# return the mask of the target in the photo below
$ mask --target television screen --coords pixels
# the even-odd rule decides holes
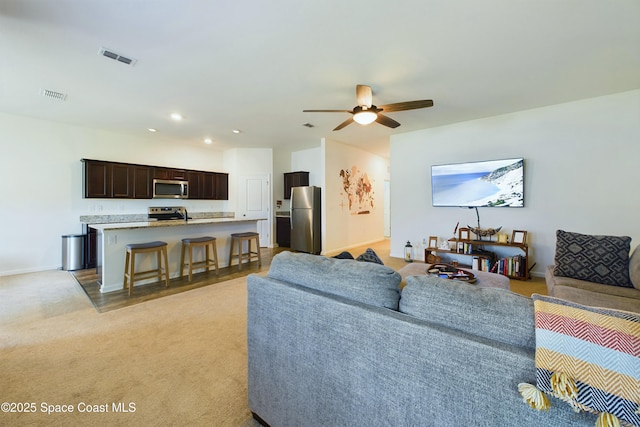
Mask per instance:
[[[432,192],[432,204],[436,207],[524,207],[524,162],[523,158],[507,159],[431,166]]]

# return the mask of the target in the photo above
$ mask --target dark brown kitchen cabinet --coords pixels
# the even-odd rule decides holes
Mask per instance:
[[[188,172],[184,170],[176,169],[171,169],[170,179],[174,180],[178,180],[187,181],[188,179]]]
[[[228,187],[228,174],[224,173],[215,173],[215,191],[214,200],[228,200],[229,196]]]
[[[291,199],[291,188],[301,186],[309,186],[309,172],[301,171],[296,172],[284,173],[284,199]]]
[[[127,198],[132,197],[133,189],[133,171],[129,165],[99,161],[86,160],[84,163],[84,194],[86,198]]]
[[[210,172],[205,172],[203,176],[203,198],[217,200],[228,200],[228,174],[224,173]]]
[[[215,179],[216,173],[210,172],[205,172],[203,176],[203,181],[202,192],[203,198],[208,199],[215,199],[216,192]]]
[[[153,176],[156,179],[181,180],[186,181],[188,178],[188,173],[186,170],[169,168],[159,167],[154,167]]]
[[[291,233],[290,218],[288,217],[276,217],[276,242],[279,247],[290,247],[290,231]]]
[[[188,189],[188,199],[204,199],[204,181],[205,173],[197,171],[190,171],[186,174],[189,186]]]
[[[110,163],[99,161],[84,161],[84,198],[110,198],[112,193],[111,186],[111,170]]]
[[[171,175],[171,170],[168,168],[164,168],[154,167],[153,170],[153,178],[156,179],[170,179]]]
[[[84,229],[85,240],[84,247],[84,257],[85,263],[84,268],[95,268],[97,265],[97,253],[98,237],[97,230],[88,226],[86,223],[83,227]]]
[[[152,168],[147,166],[133,166],[133,198],[142,199],[151,199],[153,195],[152,190]]]
[[[111,193],[111,197],[116,198],[133,198],[133,167],[125,164],[111,164],[111,185],[112,189]]]
[[[88,159],[82,159],[84,166],[84,198],[125,198],[148,199],[153,198],[153,179],[168,179],[189,181],[189,199],[228,200],[228,174],[224,173],[177,169]]]

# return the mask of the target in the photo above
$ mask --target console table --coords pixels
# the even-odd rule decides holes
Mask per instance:
[[[516,243],[500,243],[496,241],[472,240],[468,240],[452,238],[447,241],[455,244],[456,248],[461,244],[465,245],[469,245],[473,248],[492,246],[497,247],[506,247],[518,249],[523,255],[520,256],[520,261],[524,265],[520,265],[518,269],[511,269],[511,275],[504,269],[500,270],[499,266],[501,262],[510,262],[509,258],[516,258],[514,257],[504,258],[492,263],[490,271],[505,275],[511,279],[522,280],[530,280],[528,264],[528,245]],[[453,254],[471,257],[488,258],[486,252],[478,252],[473,250],[470,252],[459,251],[450,249],[444,249],[431,247],[425,249],[425,261],[430,252],[446,254]]]

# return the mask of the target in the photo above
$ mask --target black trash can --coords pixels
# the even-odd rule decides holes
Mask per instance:
[[[79,270],[84,268],[84,247],[85,235],[62,235],[62,270]]]

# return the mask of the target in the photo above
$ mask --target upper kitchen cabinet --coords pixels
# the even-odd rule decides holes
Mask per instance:
[[[111,175],[111,164],[107,162],[88,160],[83,160],[84,164],[84,198],[108,198],[112,197]]]
[[[153,198],[153,179],[160,179],[189,181],[189,199],[228,200],[228,174],[222,173],[178,169],[86,159],[82,159],[84,166],[84,198],[124,198],[149,199]]]
[[[228,174],[224,173],[210,172],[205,172],[203,178],[203,199],[224,200],[228,200]]]
[[[228,187],[228,173],[215,173],[215,195],[214,199],[219,200],[228,200],[228,196],[229,192]]]
[[[126,164],[119,164],[115,163],[110,165],[111,171],[111,189],[112,197],[117,198],[133,198],[133,167]]]
[[[205,172],[195,171],[190,171],[186,174],[189,187],[188,188],[188,199],[204,199],[204,190]]]
[[[284,199],[291,199],[291,188],[294,187],[305,186],[309,186],[309,172],[301,171],[296,172],[284,173]]]
[[[132,198],[134,189],[134,170],[131,165],[93,160],[83,160],[84,164],[84,198]]]
[[[133,198],[142,199],[151,199],[153,195],[152,190],[152,172],[153,168],[146,166],[135,165],[133,168]]]
[[[161,167],[153,167],[153,178],[158,179],[177,180],[188,181],[188,172],[184,170],[180,169],[167,168]]]

